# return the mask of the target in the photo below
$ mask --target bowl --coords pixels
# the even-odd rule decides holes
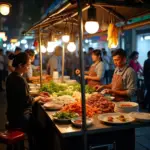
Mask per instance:
[[[134,112],[138,112],[139,108],[139,104],[134,102],[119,102],[115,104],[115,112],[127,113]]]

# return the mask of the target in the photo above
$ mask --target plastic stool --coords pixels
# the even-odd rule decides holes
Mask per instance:
[[[21,150],[21,144],[23,148],[24,146],[23,142],[24,144],[24,136],[25,136],[23,132],[15,130],[7,130],[9,131],[0,132],[0,143],[6,144],[7,146],[8,148],[9,146],[9,150],[14,150],[15,145],[19,145],[17,146],[18,148],[18,150]]]

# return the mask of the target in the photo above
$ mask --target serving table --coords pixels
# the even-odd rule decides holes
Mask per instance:
[[[103,149],[99,147],[105,147],[104,150],[109,150],[109,148],[114,147],[115,150],[134,150],[135,148],[135,128],[137,128],[146,127],[150,125],[150,123],[142,123],[134,122],[129,124],[123,125],[111,125],[105,124],[99,121],[97,115],[95,115],[93,119],[93,124],[91,127],[87,128],[87,134],[88,146],[89,150],[99,150]],[[62,125],[64,124],[56,124],[53,120],[53,119],[52,115],[56,112],[52,111],[47,111],[38,103],[37,102],[34,106],[34,115],[36,119],[41,126],[47,130],[47,134],[46,137],[49,137],[49,143],[48,143],[51,150],[82,150],[83,148],[82,136],[83,132],[80,128],[76,128],[74,127],[70,124]]]

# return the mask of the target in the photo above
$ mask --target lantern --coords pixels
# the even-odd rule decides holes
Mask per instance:
[[[5,16],[9,14],[10,13],[10,9],[11,5],[7,3],[2,3],[4,2],[0,3],[0,13]]]

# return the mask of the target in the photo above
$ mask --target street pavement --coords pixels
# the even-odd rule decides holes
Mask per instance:
[[[150,127],[148,127],[144,128],[136,129],[136,150],[150,150]],[[3,91],[3,93],[0,93],[0,131],[4,131],[5,130],[6,114],[5,116],[7,104],[6,101],[6,95]],[[4,150],[6,149],[5,145],[0,144],[0,150]]]

